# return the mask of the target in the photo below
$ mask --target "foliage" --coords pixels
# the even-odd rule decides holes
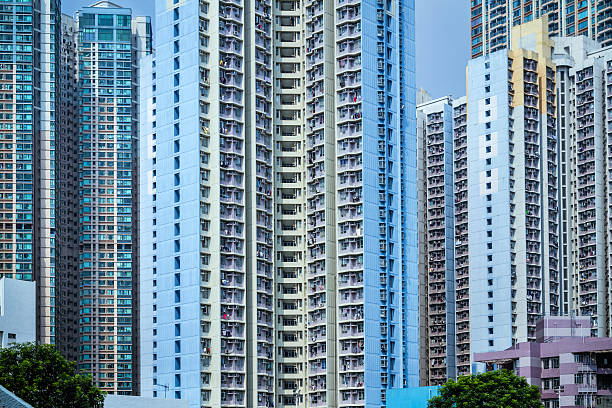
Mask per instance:
[[[518,377],[510,370],[499,370],[475,375],[461,376],[457,381],[449,380],[440,388],[440,394],[430,399],[427,408],[543,408],[540,398],[540,391],[538,387],[529,385],[524,377]]]
[[[65,359],[53,345],[38,345],[30,343],[13,345],[8,348],[0,349],[0,384],[35,408],[102,408],[104,397],[101,391],[94,386],[90,376],[77,373],[74,364]]]

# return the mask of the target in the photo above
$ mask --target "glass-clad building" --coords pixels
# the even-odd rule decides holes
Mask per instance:
[[[131,394],[134,387],[137,347],[137,304],[132,300],[137,298],[137,213],[138,67],[139,57],[151,52],[150,21],[144,17],[133,17],[130,10],[105,1],[78,10],[78,80],[79,132],[78,136],[79,252],[79,368],[94,375],[94,381],[102,391],[113,394]]]

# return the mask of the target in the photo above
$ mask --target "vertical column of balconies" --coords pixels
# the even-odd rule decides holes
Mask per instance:
[[[337,219],[338,290],[337,294],[338,342],[338,406],[363,406],[365,399],[364,376],[365,372],[364,347],[365,338],[364,327],[364,289],[363,230],[362,143],[361,45],[361,37],[357,32],[355,38],[341,36],[339,28],[336,37],[335,63],[336,81],[336,117]],[[361,26],[362,6],[358,1],[335,1],[335,27],[354,27]]]
[[[56,343],[64,356],[71,360],[76,360],[78,352],[78,189],[78,114],[78,98],[77,85],[78,81],[77,40],[78,28],[74,19],[66,15],[62,15],[61,46],[58,56],[60,66],[61,86],[57,88],[61,116],[57,118],[59,129],[56,135],[58,145],[62,146],[56,153],[58,182],[57,205],[60,210],[56,212],[58,227],[58,245],[56,280],[58,288],[63,295],[56,301],[57,325]]]
[[[247,164],[247,176],[249,180],[247,212],[249,218],[247,227],[249,256],[248,293],[249,310],[248,357],[249,361],[248,386],[250,392],[248,404],[252,406],[266,407],[274,405],[274,290],[273,245],[274,238],[273,201],[273,159],[272,114],[273,110],[272,93],[272,2],[268,0],[261,0],[246,4],[247,16],[246,43],[247,69],[251,71],[247,78],[246,93],[247,125],[247,156],[250,160]]]
[[[596,23],[595,33],[597,42],[601,43],[604,48],[612,43],[612,2],[609,0],[598,0],[594,19]]]
[[[454,190],[455,198],[454,202],[455,220],[455,260],[456,292],[456,337],[457,375],[468,375],[471,371],[470,348],[469,291],[469,264],[468,241],[468,191],[467,168],[467,105],[464,101],[458,103],[453,107],[454,130]]]
[[[334,255],[335,219],[334,196],[335,183],[333,125],[331,114],[334,105],[333,98],[333,81],[329,74],[334,68],[329,66],[333,52],[332,41],[334,37],[330,12],[331,2],[322,0],[310,0],[305,3],[306,49],[305,95],[306,111],[306,209],[307,217],[306,221],[307,265],[306,304],[308,315],[307,335],[308,345],[308,378],[306,386],[307,397],[306,405],[313,407],[333,406],[336,397],[335,358],[335,271],[336,265]],[[337,28],[346,36],[359,36],[359,31],[345,25]]]
[[[541,78],[541,83],[546,85],[540,92],[542,96],[546,98],[545,103],[546,108],[542,115],[541,120],[547,122],[542,124],[541,129],[546,133],[546,142],[543,147],[546,160],[546,173],[543,177],[545,188],[542,193],[546,195],[546,213],[542,212],[547,222],[544,230],[547,234],[543,239],[544,249],[543,253],[547,255],[546,264],[547,275],[546,279],[547,287],[543,288],[547,296],[544,300],[546,309],[545,314],[559,315],[561,308],[561,295],[560,291],[561,285],[559,268],[559,213],[558,196],[559,192],[558,183],[558,153],[556,107],[556,87],[555,72],[553,68],[546,66],[546,78]]]
[[[199,99],[200,193],[200,225],[199,229],[200,239],[200,331],[201,373],[200,384],[201,388],[200,401],[202,407],[210,408],[218,401],[217,392],[213,389],[215,369],[212,359],[211,347],[213,346],[213,327],[218,325],[213,316],[213,299],[218,277],[214,275],[211,266],[215,254],[211,251],[213,214],[210,209],[214,203],[211,196],[214,190],[213,172],[210,166],[211,158],[211,106],[212,92],[216,91],[215,86],[211,87],[211,64],[215,64],[216,58],[211,61],[210,43],[211,15],[211,4],[205,0],[199,0],[198,30],[199,34]],[[244,230],[241,220],[241,209],[227,204],[220,204],[219,240],[223,234],[241,237]],[[220,289],[219,297],[226,295],[225,291],[244,294],[245,286],[244,278],[230,272],[221,271],[221,284],[226,284],[227,289]],[[226,354],[230,352],[240,355],[244,353],[244,343],[240,339],[232,340],[229,327],[221,327],[220,334],[221,340],[218,344]],[[219,154],[242,154],[242,142],[233,138],[234,134],[224,135],[220,124],[219,143]],[[235,33],[230,27],[219,24],[219,42],[223,34]],[[227,89],[240,101],[243,93],[239,90]],[[219,255],[219,262],[224,261],[228,267],[231,261],[223,256]],[[213,24],[218,23],[213,19]]]
[[[559,0],[542,0],[540,6],[540,12],[539,16],[548,15],[548,31],[551,36],[558,36],[563,34],[563,29],[564,25],[561,17],[562,13],[562,9],[563,5],[560,4]]]
[[[305,168],[304,163],[303,105],[304,78],[303,49],[303,9],[299,0],[285,0],[275,3],[274,48],[274,71],[276,87],[274,91],[275,110],[274,127],[275,157],[275,212],[276,304],[276,384],[277,404],[283,406],[300,406],[304,405],[306,367],[305,360],[305,306],[304,230],[305,226],[304,183]]]
[[[511,320],[512,324],[511,328],[513,344],[517,342],[518,330],[517,322],[518,310],[516,299],[516,289],[518,285],[517,272],[516,246],[517,244],[516,233],[517,229],[516,224],[516,216],[517,196],[515,187],[516,181],[514,176],[508,183],[510,194],[510,262],[510,281],[512,286],[511,297]],[[508,102],[509,106],[508,139],[513,143],[509,145],[509,163],[510,165],[509,172],[513,177],[516,173],[516,169],[514,165],[516,157],[514,134],[514,108],[513,104],[515,99],[514,78],[513,79],[514,69],[514,60],[510,55],[508,58]]]
[[[541,211],[542,205],[542,194],[540,149],[541,143],[540,127],[538,62],[524,57],[523,62],[524,116],[524,148],[525,221],[526,280],[527,320],[527,337],[535,340],[535,323],[542,310],[542,261],[541,257],[542,225]],[[513,172],[521,171],[513,167]],[[512,293],[516,297],[516,290]],[[522,287],[522,282],[517,284]]]
[[[440,385],[447,380],[447,369],[446,346],[447,342],[446,317],[447,310],[446,287],[446,236],[445,145],[444,111],[431,112],[426,116],[424,153],[426,166],[427,216],[426,226],[427,234],[427,259],[428,263],[427,280],[428,334],[429,352],[429,385]]]
[[[218,91],[219,149],[219,185],[220,221],[219,225],[220,273],[217,281],[212,285],[219,285],[219,311],[221,341],[219,374],[221,391],[220,406],[246,406],[246,368],[246,289],[245,196],[245,117],[243,101],[245,90],[244,29],[244,4],[242,0],[218,0],[219,45],[218,50],[219,87]],[[209,347],[203,338],[203,351]]]
[[[607,185],[607,206],[608,230],[607,281],[608,288],[612,288],[612,174],[609,173],[612,168],[612,61],[605,62],[605,77],[604,81],[605,91],[605,101],[604,105],[605,111],[605,138],[607,145],[607,172],[606,177]],[[608,312],[605,319],[607,333],[605,335],[610,336],[612,332],[612,297],[610,294],[610,289],[608,289],[608,303],[607,308]]]
[[[376,143],[377,174],[378,210],[378,231],[371,229],[369,233],[378,237],[378,251],[367,248],[363,249],[378,253],[379,267],[374,269],[378,272],[378,282],[373,275],[374,283],[379,285],[379,297],[368,301],[380,304],[375,316],[380,323],[380,390],[377,383],[368,387],[374,395],[367,399],[378,398],[383,406],[386,402],[386,389],[399,386],[401,378],[398,368],[401,352],[396,346],[401,343],[399,322],[401,318],[400,311],[397,307],[401,295],[399,291],[400,271],[400,196],[401,172],[399,126],[400,94],[395,90],[400,89],[399,70],[393,69],[400,56],[396,51],[399,42],[397,4],[379,0],[368,6],[372,13],[376,9],[376,60],[375,71],[371,63],[364,67],[373,83],[372,71],[376,72],[376,103],[365,101],[369,106],[369,121],[378,123],[375,131],[372,125],[362,137],[362,151],[372,155],[372,149],[365,148],[365,144],[372,145]],[[353,44],[350,42],[344,46],[355,55],[361,52],[362,42]],[[361,390],[353,391],[353,399],[358,403],[362,402]],[[374,41],[364,36],[362,40],[374,45]],[[362,195],[372,187],[364,185],[362,189]],[[369,37],[374,35],[373,27],[368,27]],[[343,43],[338,40],[338,50],[342,51]]]
[[[596,205],[597,183],[597,152],[595,126],[593,67],[591,66],[576,72],[575,83],[575,113],[577,150],[576,151],[576,161],[578,176],[577,190],[578,212],[578,266],[579,270],[578,299],[580,314],[586,316],[592,316],[592,322],[595,326],[594,331],[595,335],[597,331],[598,298],[597,294],[598,288],[598,256],[597,239],[598,221]]]
[[[509,12],[512,8],[507,0],[491,0],[483,3],[483,7],[486,7],[486,22],[487,32],[484,36],[487,48],[487,52],[491,53],[507,47],[510,39],[510,19]],[[521,2],[514,2],[514,5]]]

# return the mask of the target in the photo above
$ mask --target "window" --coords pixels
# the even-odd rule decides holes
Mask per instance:
[[[101,26],[113,26],[113,15],[105,14],[101,14],[99,15],[98,16],[98,25]]]
[[[176,323],[178,324],[175,324],[175,336],[180,336],[181,331],[181,327],[180,323]]]
[[[131,31],[129,30],[116,30],[116,41],[125,42],[131,41]]]
[[[79,27],[81,28],[95,25],[95,14],[85,13],[81,15],[79,15]]]
[[[131,25],[131,16],[129,15],[116,15],[116,26],[121,27],[130,27]]]
[[[114,29],[107,29],[99,28],[98,31],[98,40],[101,41],[114,41],[113,34]]]
[[[493,347],[494,345],[494,340],[489,340],[488,342],[490,347]]]

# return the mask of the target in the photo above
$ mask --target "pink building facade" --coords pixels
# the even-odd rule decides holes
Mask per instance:
[[[482,353],[475,353],[474,358],[476,362],[485,363],[487,370],[500,369],[509,369],[526,378],[528,382],[541,388],[542,400],[545,408],[568,408],[581,407],[612,408],[612,338],[599,338],[589,337],[590,326],[588,317],[545,317],[537,323],[537,342],[524,342],[503,351]]]

